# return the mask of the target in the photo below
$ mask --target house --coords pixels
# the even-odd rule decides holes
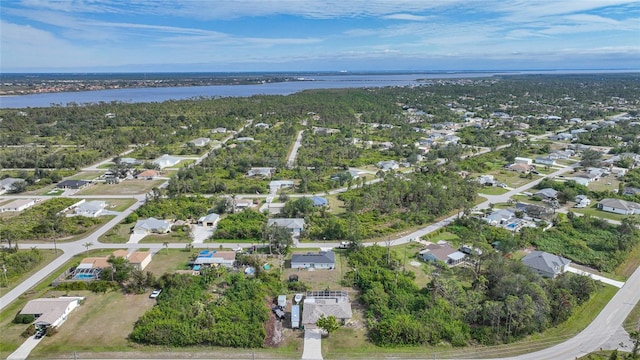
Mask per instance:
[[[149,169],[141,172],[136,175],[136,178],[141,179],[152,180],[160,176],[160,172],[156,170]]]
[[[267,167],[254,167],[249,170],[246,175],[249,177],[256,177],[271,178],[275,172],[277,168]]]
[[[70,312],[79,306],[84,297],[61,297],[57,298],[42,298],[31,300],[24,306],[20,312],[20,315],[33,315],[35,318],[34,325],[38,328],[56,327],[62,324],[67,318]]]
[[[598,209],[605,211],[619,214],[626,215],[640,214],[640,204],[634,202],[622,200],[621,199],[605,198],[598,203]]]
[[[11,177],[0,180],[0,195],[10,192],[16,189],[15,184],[25,183],[25,180],[20,178],[12,178]]]
[[[612,166],[609,170],[611,174],[615,174],[617,177],[621,177],[627,174],[628,170],[627,168]]]
[[[226,133],[227,131],[227,129],[223,127],[220,127],[212,129],[211,130],[210,132],[213,134],[222,133]]]
[[[421,260],[430,262],[441,261],[445,263],[450,266],[454,266],[464,261],[465,254],[452,247],[446,242],[442,242],[437,244],[430,244],[423,250],[418,253],[418,256]]]
[[[142,220],[138,220],[133,228],[132,232],[135,234],[145,234],[156,233],[161,234],[170,232],[172,224],[169,222],[151,217],[147,219]]]
[[[538,196],[546,200],[553,200],[557,199],[558,191],[555,190],[551,188],[546,188],[539,191],[533,195]]]
[[[81,189],[87,186],[91,183],[90,181],[78,180],[64,180],[56,185],[57,188],[64,189]]]
[[[533,161],[537,164],[539,164],[547,166],[554,166],[555,164],[555,160],[550,157],[546,156],[548,157],[535,157],[537,158]]]
[[[239,137],[235,140],[238,142],[245,142],[254,141],[254,138],[252,137]]]
[[[515,157],[514,162],[516,164],[521,164],[532,165],[533,161],[532,159],[523,157]]]
[[[305,225],[305,220],[302,218],[279,218],[275,219],[268,219],[267,225],[270,226],[274,225],[284,227],[288,229],[292,232],[293,236],[299,236],[301,233]]]
[[[311,199],[314,207],[319,207],[328,206],[328,200],[325,198],[317,196],[313,196]]]
[[[534,251],[522,258],[523,264],[530,269],[542,276],[548,278],[553,278],[565,272],[571,261],[560,256],[540,251]]]
[[[199,138],[189,141],[190,144],[192,144],[197,147],[203,147],[210,143],[211,141],[211,139],[210,138],[206,138],[200,137],[202,138]]]
[[[118,177],[112,176],[108,176],[106,177],[105,178],[104,183],[109,185],[110,184],[119,184],[120,180]]]
[[[293,188],[295,184],[293,180],[274,180],[269,183],[270,193],[275,193],[282,188]]]
[[[532,165],[530,165],[523,163],[515,163],[507,166],[508,170],[517,172],[522,173],[529,173],[532,169]]]
[[[253,126],[257,128],[268,129],[270,128],[270,125],[266,123],[260,122],[261,123],[257,123]]]
[[[317,253],[310,252],[305,254],[293,254],[291,258],[291,268],[296,269],[306,268],[323,269],[335,269],[335,254],[331,251],[321,251]]]
[[[250,199],[234,199],[236,200],[231,200],[235,203],[234,204],[233,206],[236,212],[241,211],[250,207],[254,205],[252,200]]]
[[[347,322],[352,316],[351,305],[346,291],[338,291],[325,290],[321,291],[308,291],[305,296],[303,303],[302,325],[315,325],[320,317],[334,316],[339,322]]]
[[[495,184],[495,180],[493,175],[480,175],[477,179],[478,183],[479,183],[482,185],[493,185]]]
[[[377,163],[377,167],[379,168],[383,171],[395,170],[399,168],[399,165],[397,161],[393,160],[389,160],[387,161],[381,161]]]
[[[559,134],[549,136],[549,139],[555,141],[569,141],[573,139],[574,137],[575,136],[568,133],[561,133]]]
[[[577,208],[583,208],[587,207],[591,204],[591,200],[585,195],[577,195],[574,200],[575,200],[576,204],[574,207]]]
[[[160,169],[164,169],[164,168],[176,166],[181,160],[182,162],[182,158],[169,155],[165,154],[153,161],[153,163],[157,165]]]
[[[140,160],[133,158],[124,158],[124,157],[119,159],[120,164],[125,164],[131,166],[141,165],[143,162]]]
[[[236,251],[227,251],[205,250],[201,250],[195,260],[192,261],[191,265],[210,266],[224,266],[228,268],[233,268],[235,264],[236,255]]]
[[[74,214],[78,216],[92,217],[96,217],[101,215],[101,214],[107,206],[107,202],[95,200],[95,201],[84,202],[76,206],[74,210]]]
[[[220,215],[219,215],[215,213],[210,213],[205,216],[199,218],[197,222],[198,225],[205,227],[212,228],[216,226],[220,219]]]
[[[4,205],[0,206],[0,212],[5,212],[9,211],[18,212],[22,211],[36,204],[36,199],[18,199]]]
[[[484,219],[487,223],[494,226],[506,224],[516,217],[514,211],[507,209],[500,209],[493,212]]]
[[[625,195],[631,196],[640,195],[640,188],[630,187],[624,187],[622,194]]]
[[[138,270],[142,271],[151,261],[152,257],[152,253],[149,251],[137,251],[129,255],[128,258],[129,262],[132,266]]]

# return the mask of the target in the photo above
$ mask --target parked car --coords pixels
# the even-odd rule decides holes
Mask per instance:
[[[151,293],[149,297],[152,298],[157,298],[160,294],[162,291],[162,289],[157,289],[155,290]]]
[[[35,334],[35,339],[41,339],[42,337],[46,335],[46,329],[39,329]]]
[[[342,249],[346,249],[350,246],[350,242],[344,241],[340,243],[339,248]]]

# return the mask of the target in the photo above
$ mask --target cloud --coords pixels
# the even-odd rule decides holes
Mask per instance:
[[[424,21],[430,18],[427,16],[421,16],[410,14],[403,13],[399,13],[397,14],[386,15],[382,17],[383,19],[396,20],[417,21]]]

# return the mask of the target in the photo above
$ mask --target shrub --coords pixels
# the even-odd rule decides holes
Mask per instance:
[[[35,316],[31,314],[20,314],[18,313],[15,317],[13,321],[13,323],[20,324],[29,324],[35,321]]]
[[[21,334],[22,337],[27,338],[36,334],[36,330],[34,326],[28,326]]]

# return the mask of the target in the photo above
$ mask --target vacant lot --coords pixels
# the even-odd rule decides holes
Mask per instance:
[[[50,357],[55,353],[62,353],[69,354],[75,351],[89,351],[120,350],[130,346],[127,337],[131,331],[136,320],[146,311],[155,305],[156,301],[149,298],[147,293],[139,295],[125,295],[120,292],[112,292],[105,294],[96,294],[89,292],[71,292],[75,295],[86,296],[86,299],[82,306],[72,312],[66,322],[59,328],[59,332],[54,336],[43,340],[32,354],[37,357]]]
[[[87,188],[80,191],[78,195],[131,195],[141,194],[147,192],[165,182],[165,180],[125,180],[118,184],[95,184]]]
[[[1,279],[0,282],[3,286],[0,289],[0,296],[4,296],[8,292],[16,286],[48,264],[56,258],[61,255],[62,255],[62,251],[58,251],[58,254],[54,253],[54,250],[41,249],[40,252],[43,258],[37,266],[33,268],[29,271],[16,278],[10,279],[9,287],[5,286],[4,278]],[[19,250],[22,251],[31,251],[29,250]]]
[[[145,269],[145,271],[149,271],[153,273],[158,277],[168,272],[173,272],[176,270],[184,270],[188,269],[188,263],[192,253],[191,251],[187,252],[182,249],[162,249],[153,255],[152,261]],[[193,253],[197,253],[197,251],[193,249]]]

